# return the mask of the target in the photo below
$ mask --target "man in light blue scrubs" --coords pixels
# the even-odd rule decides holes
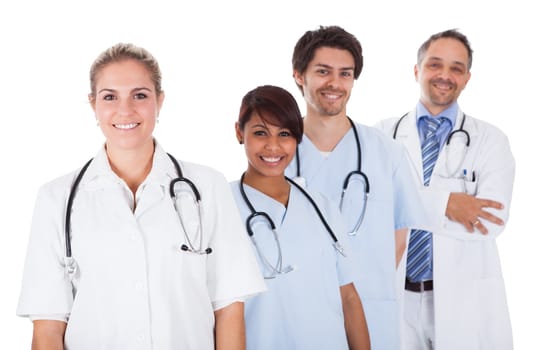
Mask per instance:
[[[298,40],[293,53],[293,76],[306,102],[306,114],[304,118],[304,136],[295,158],[286,173],[289,177],[294,178],[312,190],[322,193],[339,205],[346,225],[345,232],[356,256],[357,279],[355,283],[362,300],[371,338],[371,349],[386,350],[400,349],[400,293],[402,288],[397,286],[404,278],[403,256],[405,249],[408,229],[423,222],[423,212],[404,148],[396,144],[377,129],[354,123],[346,114],[346,107],[354,82],[358,78],[363,66],[362,46],[353,35],[336,25],[307,32]],[[345,181],[348,186],[343,190]]]

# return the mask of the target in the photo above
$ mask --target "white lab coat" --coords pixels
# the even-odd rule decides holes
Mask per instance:
[[[169,184],[176,175],[176,171],[167,154],[157,144],[151,172],[136,193],[136,208],[133,212],[133,195],[124,182],[112,172],[103,148],[90,165],[80,183],[72,209],[72,255],[77,261],[78,269],[71,284],[62,261],[65,253],[64,228],[65,206],[76,171],[44,185],[40,190],[34,213],[17,315],[49,319],[68,318],[65,340],[65,349],[213,349],[214,311],[228,303],[263,291],[265,286],[228,184],[222,174],[207,167],[180,161],[183,174],[196,185],[202,198],[203,248],[211,247],[213,253],[201,255],[183,251],[179,248],[186,240],[169,193]],[[182,215],[187,225],[199,225],[196,215]],[[197,248],[199,238],[192,229],[188,234]]]
[[[487,349],[505,350],[512,349],[512,335],[504,285],[496,242],[496,237],[503,232],[504,226],[498,226],[480,218],[489,231],[488,235],[467,232],[461,224],[449,220],[444,214],[450,192],[466,192],[479,198],[492,199],[504,204],[504,210],[488,210],[504,220],[508,220],[515,171],[515,162],[506,136],[500,130],[486,122],[467,116],[464,127],[470,134],[470,147],[465,151],[465,137],[461,135],[452,138],[449,149],[444,146],[437,161],[428,187],[423,187],[422,160],[421,149],[414,110],[403,119],[398,128],[396,139],[406,146],[422,196],[433,233],[434,257],[435,343],[436,350]],[[380,122],[378,126],[389,136],[393,136],[398,117]],[[459,129],[463,114],[459,109],[454,130]],[[464,168],[469,181],[464,181]],[[446,160],[447,152],[450,152],[448,166]],[[471,179],[473,170],[475,174],[475,182]]]

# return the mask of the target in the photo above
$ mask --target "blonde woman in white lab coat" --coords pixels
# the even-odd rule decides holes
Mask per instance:
[[[472,51],[466,37],[454,29],[432,35],[419,49],[418,62],[415,67],[415,77],[421,87],[421,98],[415,109],[402,118],[389,119],[380,123],[380,128],[406,146],[425,205],[427,215],[431,222],[433,257],[430,261],[430,274],[421,281],[406,281],[403,341],[405,350],[427,349],[454,350],[493,349],[508,350],[513,348],[511,327],[496,240],[503,231],[508,219],[515,171],[515,163],[507,137],[493,125],[464,114],[458,106],[457,99],[469,80],[472,57]],[[428,184],[424,185],[422,161],[423,123],[425,116],[444,119],[438,131],[441,148]]]
[[[79,180],[70,212],[70,220],[66,219],[68,197],[79,170],[47,183],[40,189],[35,208],[17,314],[31,318],[34,324],[32,349],[245,349],[243,300],[262,291],[265,287],[227,182],[220,173],[204,166],[183,162],[174,162],[152,135],[164,97],[158,63],[146,50],[130,44],[118,44],[101,53],[90,70],[91,88],[89,100],[106,141]],[[200,212],[194,210],[194,191],[181,181],[172,186],[176,194],[174,200],[170,195],[171,181],[176,178],[178,169],[193,183],[201,199]],[[67,245],[65,231],[71,238],[71,246]],[[64,228],[69,222],[71,230]]]

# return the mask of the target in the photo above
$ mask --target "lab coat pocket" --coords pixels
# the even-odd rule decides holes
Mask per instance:
[[[198,252],[188,251],[179,248],[176,252],[178,261],[176,266],[177,268],[178,275],[181,281],[185,281],[193,286],[198,286],[202,287],[205,286],[206,276],[206,269],[207,259],[209,256],[209,254],[202,254]]]
[[[475,196],[477,193],[477,187],[478,183],[475,179],[474,181],[465,180],[465,193]]]
[[[467,171],[465,168],[460,175],[454,176],[449,177],[441,174],[436,178],[436,182],[431,185],[441,188],[447,191],[454,192],[461,192],[466,193],[470,195],[476,195],[477,191],[478,179],[476,176],[474,171]]]
[[[430,184],[431,186],[437,188],[450,192],[463,192],[463,193],[467,192],[466,180],[462,177],[446,177],[441,175],[435,179],[436,181]]]

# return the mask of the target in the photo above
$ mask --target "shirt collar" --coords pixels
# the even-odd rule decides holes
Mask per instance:
[[[149,177],[160,178],[164,177],[167,178],[173,178],[177,177],[177,171],[168,155],[157,141],[155,141],[155,149],[152,168]]]
[[[458,112],[459,107],[457,102],[454,102],[453,104],[439,114],[440,117],[444,117],[450,121],[452,127],[453,126],[454,126],[456,121],[456,117]],[[425,108],[423,104],[419,101],[416,106],[416,111],[417,121],[418,125],[420,120],[423,117],[427,116],[431,116],[431,113]]]
[[[152,168],[145,181],[145,182],[153,180],[156,181],[164,181],[173,178],[177,176],[177,172],[173,164],[167,154],[158,142],[154,139],[155,145],[155,150],[154,152]],[[84,182],[87,183],[93,180],[106,178],[110,180],[120,180],[118,176],[112,170],[109,162],[104,144],[94,158],[84,177]]]

